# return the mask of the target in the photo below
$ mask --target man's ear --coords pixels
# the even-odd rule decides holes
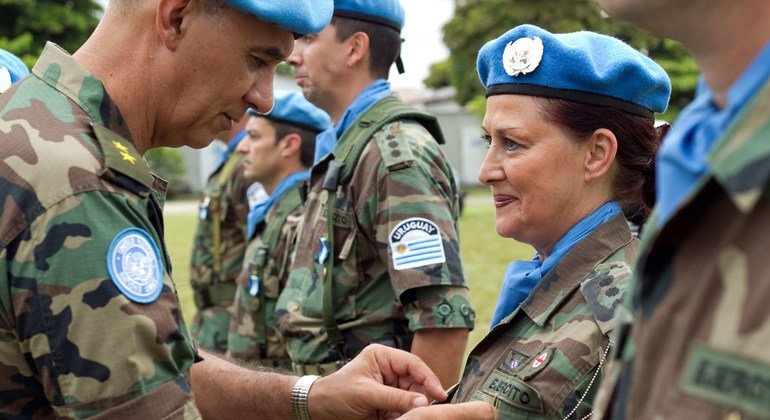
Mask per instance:
[[[189,14],[191,4],[191,0],[159,0],[156,15],[156,28],[160,39],[164,46],[170,50],[176,49],[184,33],[184,25]]]
[[[588,181],[602,177],[608,173],[616,157],[618,144],[614,133],[609,130],[603,128],[595,131],[587,144],[588,148],[586,154],[584,167],[585,171],[585,180]]]
[[[344,46],[347,50],[347,64],[351,67],[366,59],[370,51],[370,41],[368,35],[363,32],[356,32],[344,41]]]
[[[279,139],[280,152],[281,157],[291,157],[300,154],[302,140],[299,134],[295,133],[289,133],[280,140]]]

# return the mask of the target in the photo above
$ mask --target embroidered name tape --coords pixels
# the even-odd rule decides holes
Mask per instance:
[[[113,282],[124,295],[133,301],[140,303],[151,303],[157,299],[163,289],[163,269],[158,248],[151,236],[142,229],[130,228],[121,232],[113,239],[107,254],[107,265],[109,273]]]
[[[401,270],[421,267],[433,264],[440,264],[446,261],[441,233],[437,225],[431,221],[423,218],[410,218],[397,225],[391,232],[389,236],[389,242],[392,253],[393,265],[396,270]]]

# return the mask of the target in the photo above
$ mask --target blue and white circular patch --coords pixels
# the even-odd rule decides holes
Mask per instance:
[[[157,299],[163,289],[163,269],[159,250],[151,236],[144,230],[137,228],[129,228],[119,233],[113,240],[107,253],[107,265],[112,281],[124,295],[133,301],[140,303],[151,303]]]

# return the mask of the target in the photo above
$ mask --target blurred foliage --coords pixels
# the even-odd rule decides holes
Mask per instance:
[[[99,22],[99,17],[103,10],[100,4],[94,0],[0,0],[0,48],[5,49],[18,56],[31,68],[39,56],[47,41],[52,41],[71,53],[78,49],[87,38]]]
[[[484,91],[475,72],[477,54],[484,43],[498,37],[510,29],[522,23],[531,23],[554,32],[569,32],[581,30],[589,30],[614,36],[628,43],[652,58],[668,72],[673,84],[671,111],[666,113],[665,117],[672,117],[693,98],[698,75],[694,61],[679,43],[650,35],[627,24],[607,17],[593,0],[455,0],[456,8],[455,15],[443,28],[445,43],[450,51],[450,56],[446,61],[432,65],[430,73],[424,82],[427,86],[436,88],[451,85],[457,90],[457,101],[477,113],[483,113]]]
[[[169,196],[176,194],[188,192],[189,186],[185,180],[186,168],[184,158],[181,151],[175,148],[159,147],[150,150],[144,155],[153,173],[169,182]]]

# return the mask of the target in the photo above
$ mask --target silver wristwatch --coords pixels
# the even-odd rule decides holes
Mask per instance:
[[[292,389],[291,398],[291,408],[292,418],[296,420],[310,420],[310,417],[308,409],[308,394],[312,384],[321,376],[313,375],[304,375],[295,384]]]

